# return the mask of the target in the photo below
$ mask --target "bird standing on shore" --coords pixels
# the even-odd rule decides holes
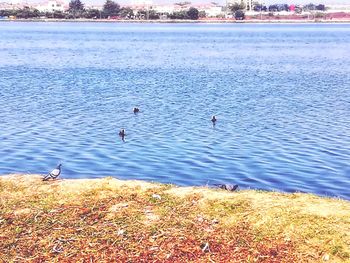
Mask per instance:
[[[214,186],[215,186],[222,189],[229,191],[235,191],[238,187],[238,185],[226,184],[214,184]]]
[[[52,179],[56,179],[61,173],[61,164],[58,165],[58,166],[49,173],[43,178],[43,181],[46,181],[50,179],[50,178]]]

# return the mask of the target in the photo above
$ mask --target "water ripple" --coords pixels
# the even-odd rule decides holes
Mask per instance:
[[[240,187],[293,192],[308,192],[350,199],[350,96],[349,92],[350,80],[350,26],[346,24],[264,25],[192,25],[81,23],[0,23],[0,30],[0,141],[0,173],[26,172],[31,173],[45,173],[59,162],[63,163],[63,178],[78,178],[112,176],[125,179],[139,179],[184,185],[201,185],[216,183],[238,183]],[[128,133],[123,142],[117,135],[122,127]],[[211,115],[217,115],[218,121],[214,128],[210,121]],[[135,115],[131,111],[136,105],[142,111]]]

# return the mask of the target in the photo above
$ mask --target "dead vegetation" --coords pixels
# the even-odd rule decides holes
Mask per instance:
[[[12,175],[0,177],[0,261],[9,262],[193,262],[350,262],[350,202],[340,200],[323,198],[306,194],[288,194],[248,190],[235,192],[204,188],[182,188],[169,185],[152,184],[138,181],[122,181],[111,178],[83,180],[62,180],[42,182],[39,175]]]

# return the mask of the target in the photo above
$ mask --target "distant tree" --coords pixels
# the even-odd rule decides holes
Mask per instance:
[[[62,19],[66,17],[66,13],[65,15],[62,11],[56,11],[58,10],[55,11],[52,13],[52,17],[55,18]]]
[[[81,17],[80,16],[84,10],[84,4],[79,0],[71,0],[69,4],[69,7],[68,12],[73,15],[74,18],[79,17]]]
[[[134,16],[133,10],[131,8],[127,7],[123,7],[122,9],[121,7],[119,14],[122,18],[127,19],[133,18]]]
[[[325,11],[325,5],[324,4],[320,4],[315,7],[317,11],[318,10],[321,11]]]
[[[270,12],[274,12],[289,11],[290,9],[289,5],[287,4],[272,4],[274,5],[270,5],[268,8],[268,9]]]
[[[316,9],[316,6],[314,4],[310,3],[306,5],[304,5],[303,9],[308,11],[312,11]]]
[[[229,5],[229,8],[233,13],[239,10],[242,10],[246,8],[246,6],[243,1],[239,4],[237,3],[235,3],[231,5]]]
[[[283,10],[289,12],[290,9],[288,4],[283,4],[282,7]]]
[[[315,17],[316,18],[324,18],[325,16],[325,14],[321,12],[316,12]]]
[[[199,14],[198,14],[200,18],[205,18],[207,15],[205,11],[199,11]]]
[[[44,12],[44,16],[47,18],[53,18],[53,12]]]
[[[145,10],[138,10],[135,16],[137,19],[146,19],[147,17],[147,11]]]
[[[235,19],[238,20],[244,20],[245,18],[245,14],[243,10],[237,10],[234,15],[235,15]]]
[[[155,20],[159,19],[160,17],[158,13],[157,14],[155,10],[150,10],[148,13],[148,19]]]
[[[33,17],[40,17],[41,15],[40,11],[37,9],[33,9],[35,10],[32,10]]]
[[[278,12],[279,10],[277,4],[272,4],[274,5],[270,5],[268,8],[268,11],[271,12]]]
[[[262,5],[260,4],[254,4],[253,7],[253,11],[257,12],[262,11]]]
[[[267,7],[264,5],[260,4],[256,4],[253,6],[253,10],[257,12],[263,11],[265,12],[267,11]]]
[[[70,13],[65,13],[65,19],[74,19],[75,17]]]
[[[56,18],[54,14],[54,12],[43,12],[42,15],[43,16],[47,18]],[[66,18],[67,14],[66,15],[65,13],[64,18]],[[72,17],[73,19],[73,16]]]
[[[187,11],[187,15],[189,19],[194,20],[198,20],[199,16],[199,13],[198,9],[192,7]]]
[[[83,17],[86,18],[91,19],[95,19],[100,18],[101,12],[97,9],[88,9],[83,13]]]
[[[103,8],[103,16],[106,18],[114,16],[118,16],[120,12],[120,5],[117,3],[111,0],[107,0],[104,5]]]
[[[303,10],[304,9],[300,6],[299,5],[295,6],[294,12],[297,14],[301,14]]]
[[[40,16],[40,12],[36,9],[32,9],[28,7],[24,7],[24,8],[17,10],[16,15],[17,18],[22,18],[26,19],[31,18],[35,18]]]
[[[171,13],[169,17],[172,19],[188,19],[188,17],[187,12],[183,10],[184,11],[173,12],[172,15]]]

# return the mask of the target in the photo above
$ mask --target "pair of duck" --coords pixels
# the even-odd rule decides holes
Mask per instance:
[[[123,137],[127,136],[126,135],[125,129],[121,129],[119,132],[119,136]],[[214,126],[216,123],[217,119],[215,115],[213,115],[211,119],[211,120]],[[139,113],[140,109],[139,111],[139,108],[135,107],[134,106],[133,111],[134,114]]]
[[[123,139],[126,135],[125,129],[121,129],[119,132],[119,137],[120,135]],[[133,109],[133,113],[136,114],[140,112],[139,108],[135,107]]]

